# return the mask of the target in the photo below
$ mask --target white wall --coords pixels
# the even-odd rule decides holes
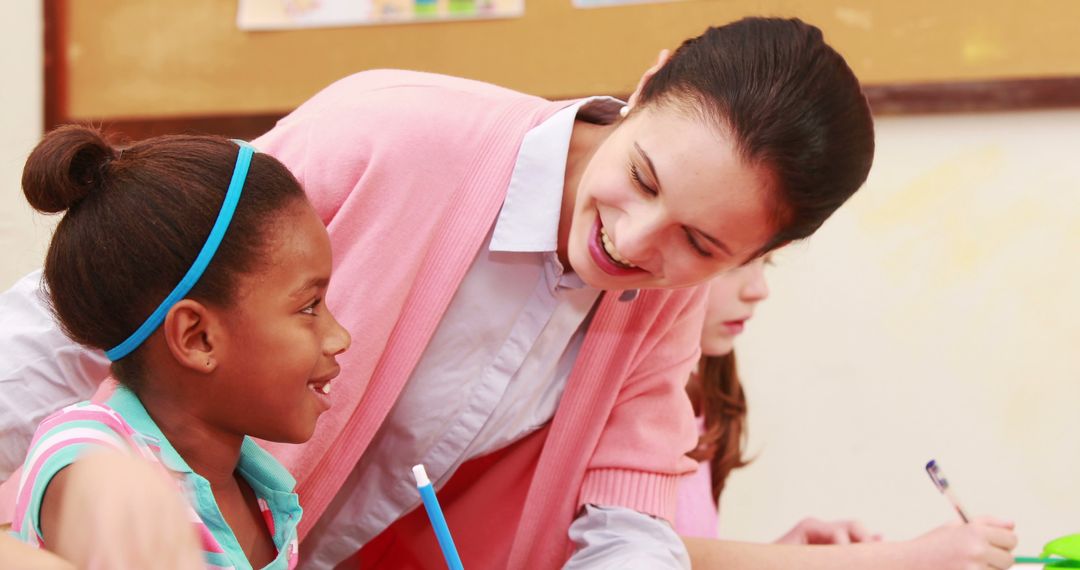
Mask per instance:
[[[43,96],[43,32],[42,2],[27,0],[0,2],[0,69],[3,73],[5,86],[0,93],[0,217],[0,289],[5,289],[19,276],[40,265],[55,219],[34,215],[22,195],[21,182],[22,167],[29,152],[40,138],[42,132]]]
[[[960,116],[888,118],[878,120],[878,152],[869,182],[813,239],[779,255],[769,275],[773,292],[737,346],[750,406],[750,449],[759,459],[734,475],[722,501],[721,533],[732,538],[771,539],[803,516],[858,517],[891,538],[912,537],[956,516],[922,470],[926,460],[937,458],[969,512],[998,514],[1017,520],[1021,554],[1035,554],[1051,538],[1080,531],[1080,452],[1080,426],[1076,414],[1080,396],[1080,110]]]

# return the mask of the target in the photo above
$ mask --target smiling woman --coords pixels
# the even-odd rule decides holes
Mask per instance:
[[[568,239],[560,241],[560,254],[588,283],[604,288],[680,287],[700,282],[722,270],[738,266],[789,241],[807,237],[866,180],[875,146],[870,112],[855,77],[839,55],[824,43],[819,30],[796,21],[747,19],[708,32],[683,44],[670,58],[663,52],[656,65],[645,74],[623,113],[627,118],[621,125],[575,130],[575,136],[588,137],[589,142],[571,149],[569,180],[563,202],[573,202]],[[574,151],[593,155],[589,161],[574,161]]]
[[[873,124],[858,83],[843,59],[824,43],[819,29],[797,20],[751,18],[705,31],[645,72],[627,103],[607,97],[555,102],[474,81],[438,75],[388,70],[360,72],[323,89],[253,144],[281,161],[298,177],[328,231],[335,261],[335,281],[326,298],[355,339],[312,440],[301,446],[269,446],[296,476],[304,502],[302,565],[331,568],[358,554],[366,567],[393,568],[442,563],[407,474],[421,462],[440,491],[446,517],[466,566],[484,568],[670,567],[685,567],[688,553],[670,526],[678,481],[696,466],[685,454],[698,438],[684,383],[698,357],[705,294],[698,283],[814,231],[866,179],[873,153]]]
[[[776,232],[773,208],[773,176],[765,167],[745,161],[738,153],[734,138],[709,124],[696,121],[675,107],[656,105],[633,114],[610,133],[599,146],[575,187],[568,187],[563,199],[573,203],[570,231],[566,241],[566,261],[587,283],[601,289],[625,289],[682,287],[699,283],[723,270],[733,268],[751,259]]]

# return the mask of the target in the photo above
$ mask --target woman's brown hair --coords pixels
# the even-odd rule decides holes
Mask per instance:
[[[713,500],[717,502],[730,472],[750,463],[743,455],[747,431],[746,426],[747,404],[742,385],[738,377],[735,355],[733,351],[725,356],[703,356],[699,364],[699,371],[686,386],[697,416],[704,416],[705,430],[699,439],[698,446],[687,455],[695,460],[709,463],[711,470],[711,485]]]
[[[871,111],[855,75],[840,54],[825,43],[821,29],[796,19],[750,17],[707,30],[699,36],[685,41],[645,84],[639,96],[639,106],[674,105],[731,132],[741,157],[749,163],[763,165],[775,175],[775,195],[778,230],[757,254],[764,254],[788,242],[808,237],[865,182],[872,163],[875,145]]]

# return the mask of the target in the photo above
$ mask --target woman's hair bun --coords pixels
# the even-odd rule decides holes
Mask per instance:
[[[64,125],[48,133],[30,154],[23,171],[22,184],[25,197],[33,208],[41,212],[54,213],[68,210],[102,187],[106,174],[106,167],[116,156],[116,152],[98,129],[80,125]]]

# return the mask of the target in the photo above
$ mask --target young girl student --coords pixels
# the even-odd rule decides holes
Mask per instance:
[[[273,446],[272,452],[295,473],[306,514],[301,527],[307,568],[332,568],[364,548],[365,567],[401,567],[410,559],[442,564],[408,472],[422,462],[436,487],[465,566],[480,568],[685,567],[687,551],[670,525],[678,482],[696,466],[686,455],[698,438],[684,384],[698,356],[705,290],[697,285],[780,246],[809,236],[864,183],[874,148],[872,118],[857,79],[841,55],[825,43],[821,30],[798,20],[750,18],[712,28],[658,58],[626,102],[603,96],[557,102],[462,78],[395,70],[366,71],[341,79],[304,103],[253,144],[282,161],[299,178],[330,235],[340,286],[328,296],[357,344],[341,361],[350,378],[333,392],[334,406],[304,446]],[[83,379],[21,384],[11,400],[40,411],[41,394],[94,383]],[[86,364],[93,356],[43,342],[26,328],[10,337],[33,336],[35,361]],[[20,365],[32,356],[20,352],[11,366],[0,362],[0,377],[41,373]],[[38,318],[33,331],[49,330]]]
[[[340,369],[335,358],[349,346],[350,338],[323,303],[332,268],[329,237],[296,180],[282,164],[245,143],[212,137],[162,136],[117,151],[92,128],[67,126],[47,134],[28,159],[23,176],[25,198],[40,212],[66,212],[55,231],[45,262],[44,277],[53,310],[64,331],[79,344],[104,350],[119,385],[106,402],[77,402],[48,417],[39,425],[23,467],[12,530],[23,540],[84,564],[131,568],[132,561],[112,552],[108,543],[137,542],[161,528],[168,512],[145,512],[160,503],[138,504],[146,491],[135,485],[126,494],[106,493],[109,504],[96,503],[104,511],[139,514],[146,526],[120,536],[96,525],[126,522],[78,505],[96,499],[93,485],[108,489],[110,465],[154,465],[162,481],[173,479],[187,501],[188,530],[174,537],[196,536],[207,566],[218,568],[290,568],[296,565],[300,508],[291,475],[251,437],[296,444],[310,439],[320,415],[330,407],[329,392]],[[178,560],[162,552],[154,567],[171,566]],[[84,537],[95,533],[106,538],[98,545]]]
[[[793,566],[806,570],[871,567],[883,570],[920,570],[924,568],[951,570],[1006,568],[1012,564],[1011,551],[1017,540],[1011,524],[985,516],[968,525],[946,524],[916,539],[900,542],[884,542],[855,521],[823,521],[811,518],[803,520],[772,545],[766,545],[717,540],[718,526],[717,505],[729,473],[745,465],[744,448],[747,403],[736,366],[734,342],[754,313],[755,306],[768,297],[769,289],[765,277],[766,257],[713,277],[709,285],[701,343],[702,356],[686,387],[703,428],[698,447],[688,455],[701,462],[697,473],[681,482],[675,519],[675,529],[685,540],[695,568],[736,568],[751,570]]]

